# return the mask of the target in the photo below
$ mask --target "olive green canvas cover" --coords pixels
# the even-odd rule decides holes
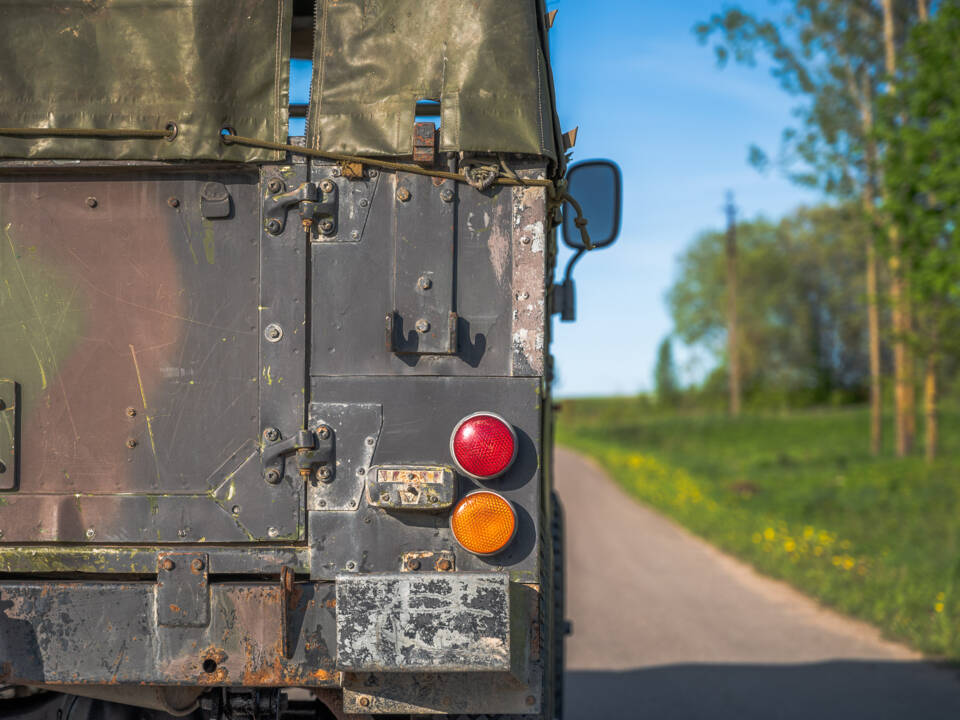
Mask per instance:
[[[163,139],[112,139],[61,137],[32,138],[0,136],[0,157],[86,159],[216,159],[246,161],[280,159],[277,151],[223,144],[218,137],[221,126],[228,125],[238,134],[279,142],[287,141],[289,52],[293,0],[0,0],[0,127],[160,129],[175,121],[179,134],[171,143]]]
[[[416,101],[421,98],[441,101],[441,151],[518,152],[558,158],[556,127],[544,23],[544,8],[541,0],[318,0],[308,131],[310,148],[367,155],[403,156],[412,154]]]

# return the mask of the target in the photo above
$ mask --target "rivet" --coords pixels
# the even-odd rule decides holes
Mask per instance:
[[[173,560],[169,558],[165,558],[161,563],[161,568],[165,571],[171,571],[175,569],[175,564]]]
[[[126,410],[126,415],[131,418],[136,416],[137,414],[137,410],[133,407],[128,407]]]
[[[370,704],[370,699],[367,697],[361,697],[359,700],[359,704],[364,707],[368,707]]]
[[[452,565],[451,561],[445,558],[440,558],[437,563],[437,569],[441,571],[448,571],[451,569]]]
[[[85,202],[86,206],[92,209],[98,207],[98,202],[97,198],[91,196],[86,198]]]
[[[265,328],[264,333],[265,338],[270,342],[274,343],[279,342],[283,334],[282,328],[277,323],[271,323]]]
[[[375,169],[371,169],[368,171],[368,175],[370,178],[374,178],[378,176],[378,171]]]
[[[234,515],[239,515],[241,511],[241,507],[238,505],[233,505],[231,509],[231,513]]]
[[[319,500],[319,506],[322,507],[326,507],[327,504],[325,500],[321,500],[320,502]]]
[[[423,290],[429,290],[432,286],[432,281],[429,277],[421,276],[418,280],[418,287]]]
[[[180,204],[180,200],[175,197],[171,197],[167,199],[167,204],[172,208],[178,208]]]
[[[452,190],[448,188],[446,188],[441,191],[440,195],[442,200],[447,203],[451,202],[454,198],[454,194]]]
[[[522,244],[526,244],[524,245],[530,244],[531,240],[532,239],[528,236],[522,236],[520,240]]]
[[[375,442],[375,438],[371,436],[368,436],[365,440],[366,444],[372,446]]]
[[[421,566],[420,560],[416,559],[410,559],[407,563],[407,567],[412,570],[419,570]]]
[[[126,442],[126,446],[131,449],[132,449],[136,448],[138,443],[137,443],[136,439],[132,438],[128,438]]]
[[[411,197],[410,191],[406,188],[401,187],[397,190],[396,195],[397,199],[402,202],[408,201]]]
[[[85,534],[88,539],[93,539],[95,535],[95,531],[92,527],[87,529]]]
[[[276,538],[279,534],[279,530],[275,527],[269,527],[268,530],[268,536],[271,538]]]
[[[204,567],[203,561],[199,558],[195,558],[191,564],[192,569],[197,572],[202,571]]]
[[[284,184],[282,180],[275,178],[268,181],[267,187],[269,192],[274,194],[279,193],[284,189]]]
[[[369,201],[365,198],[361,198],[358,203],[360,207],[366,207],[369,205]]]
[[[380,494],[382,495],[380,496],[381,500],[386,502],[390,501],[391,497],[390,493],[385,492]]]
[[[282,226],[280,222],[275,219],[270,219],[267,224],[267,231],[271,234],[278,234],[282,231]]]
[[[366,473],[366,469],[362,467],[358,468],[357,469],[356,474],[361,476],[365,474]]]
[[[429,502],[433,503],[437,503],[439,502],[439,498],[436,496],[429,496]]]
[[[528,706],[533,706],[536,702],[536,698],[532,695],[528,695],[525,701]]]
[[[352,501],[349,503],[351,508],[355,508],[357,507],[357,503],[356,501]]]
[[[346,564],[346,568],[352,570],[356,567],[356,566],[355,562],[349,560]]]
[[[415,328],[419,333],[423,334],[429,331],[430,327],[430,323],[425,319],[422,318],[417,320],[415,324]]]
[[[350,234],[351,238],[355,240],[359,239],[360,235],[358,231],[357,230],[353,230]]]
[[[265,439],[271,442],[276,442],[279,438],[279,431],[275,428],[271,427],[263,430],[263,435]]]
[[[519,293],[518,296],[520,300],[527,300],[529,297],[529,293],[525,291]]]

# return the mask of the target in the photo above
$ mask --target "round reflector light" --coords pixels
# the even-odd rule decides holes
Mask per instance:
[[[505,472],[516,458],[518,445],[516,433],[511,425],[501,417],[492,413],[480,412],[466,417],[459,422],[452,433],[450,444],[451,453],[460,470],[465,474],[476,479],[485,480],[494,478]]]
[[[517,514],[511,503],[497,493],[483,490],[470,493],[458,502],[451,515],[450,525],[457,542],[468,551],[477,555],[492,555],[501,551],[508,545],[516,534],[517,524]]]

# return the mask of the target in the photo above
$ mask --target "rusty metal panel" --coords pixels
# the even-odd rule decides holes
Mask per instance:
[[[426,669],[438,671],[509,671],[511,667],[510,616],[511,612],[509,575],[505,573],[434,574],[385,573],[360,575],[341,575],[337,579],[337,668],[348,671],[411,672]]]
[[[176,627],[205,627],[210,622],[210,598],[208,578],[209,563],[206,553],[174,552],[167,552],[158,554],[157,570],[158,574],[156,590],[157,625]]]
[[[12,171],[0,177],[0,274],[8,291],[0,298],[0,375],[21,384],[19,482],[17,491],[0,496],[1,542],[243,542],[300,538],[303,534],[303,483],[267,487],[257,463],[261,410],[297,428],[302,424],[304,375],[303,324],[305,293],[289,280],[305,267],[304,235],[279,240],[282,258],[264,263],[261,252],[257,171],[108,167],[95,174],[57,170]],[[286,306],[282,320],[290,325],[289,360],[260,360],[262,305]],[[212,220],[202,215],[203,192],[211,182],[225,188],[230,213]]]
[[[544,303],[549,257],[546,230],[546,197],[543,189],[493,188],[483,193],[464,185],[457,187],[452,209],[454,225],[452,307],[456,314],[456,353],[449,355],[396,354],[385,341],[385,316],[400,306],[405,342],[416,333],[416,321],[422,317],[430,324],[429,332],[450,328],[449,319],[441,316],[441,305],[426,306],[427,294],[418,289],[421,272],[445,267],[447,246],[436,242],[423,242],[419,257],[401,255],[410,271],[395,266],[396,246],[395,215],[399,212],[394,181],[368,170],[363,181],[335,177],[340,187],[339,236],[313,243],[310,280],[318,310],[311,318],[310,372],[314,375],[417,375],[538,376],[545,369]],[[418,213],[434,239],[446,217],[435,190],[415,191],[408,174],[399,173],[400,185],[411,190],[403,212]],[[543,177],[542,167],[515,160],[516,173]],[[314,162],[313,175],[325,178],[337,169]],[[446,301],[445,286],[433,285],[431,297]],[[343,235],[347,223],[351,223],[350,242]],[[421,316],[418,311],[433,313],[436,317]],[[369,188],[380,177],[374,193]]]
[[[331,686],[339,684],[333,657],[335,637],[335,595],[332,583],[296,583],[286,596],[278,581],[274,583],[215,583],[210,585],[210,623],[204,627],[175,627],[156,625],[156,591],[152,582],[122,583],[82,582],[0,582],[0,682],[7,684],[163,684],[197,686]],[[292,657],[284,657],[283,613],[287,615]]]
[[[418,510],[434,512],[449,509],[454,502],[456,489],[456,477],[451,466],[407,466],[384,466],[371,468],[367,475],[366,497],[369,505],[386,509],[399,510]]]

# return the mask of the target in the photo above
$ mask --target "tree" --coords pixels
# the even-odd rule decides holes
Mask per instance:
[[[658,349],[654,375],[655,391],[657,402],[662,405],[667,406],[675,405],[679,398],[680,389],[673,357],[671,337],[667,336],[662,341]]]
[[[738,224],[738,272],[740,283],[737,313],[745,397],[750,402],[825,402],[840,394],[860,398],[870,379],[862,315],[864,311],[862,236],[867,231],[859,208],[850,204],[838,207],[826,206],[802,209],[774,224],[763,218]],[[700,235],[680,258],[678,276],[667,297],[675,325],[676,337],[713,355],[720,367],[727,365],[726,310],[726,233],[706,232]]]
[[[874,133],[877,98],[886,73],[886,53],[901,42],[917,13],[926,13],[925,2],[918,6],[911,0],[884,0],[881,7],[873,0],[785,0],[779,4],[787,7],[779,24],[732,8],[716,15],[693,28],[703,44],[718,33],[721,39],[714,48],[721,65],[732,55],[738,62],[754,65],[758,51],[764,51],[772,62],[772,72],[787,92],[803,99],[796,112],[800,125],[784,130],[779,164],[793,181],[818,188],[844,201],[858,197],[863,212],[874,228],[884,227],[878,205],[879,155]],[[870,364],[871,448],[878,454],[882,438],[880,319],[877,262],[874,232],[868,226],[863,238],[866,309]],[[757,148],[751,148],[751,161],[760,168],[770,165],[767,155]],[[888,8],[888,31],[885,35],[884,8]]]
[[[929,22],[915,28],[904,52],[895,90],[881,105],[880,139],[884,144],[884,180],[891,225],[903,234],[897,249],[917,323],[903,332],[924,361],[924,386],[926,457],[932,462],[937,450],[938,371],[944,352],[960,352],[960,340],[955,339],[954,329],[960,322],[960,289],[956,283],[960,275],[960,48],[956,42],[960,34],[960,5],[945,3]]]

